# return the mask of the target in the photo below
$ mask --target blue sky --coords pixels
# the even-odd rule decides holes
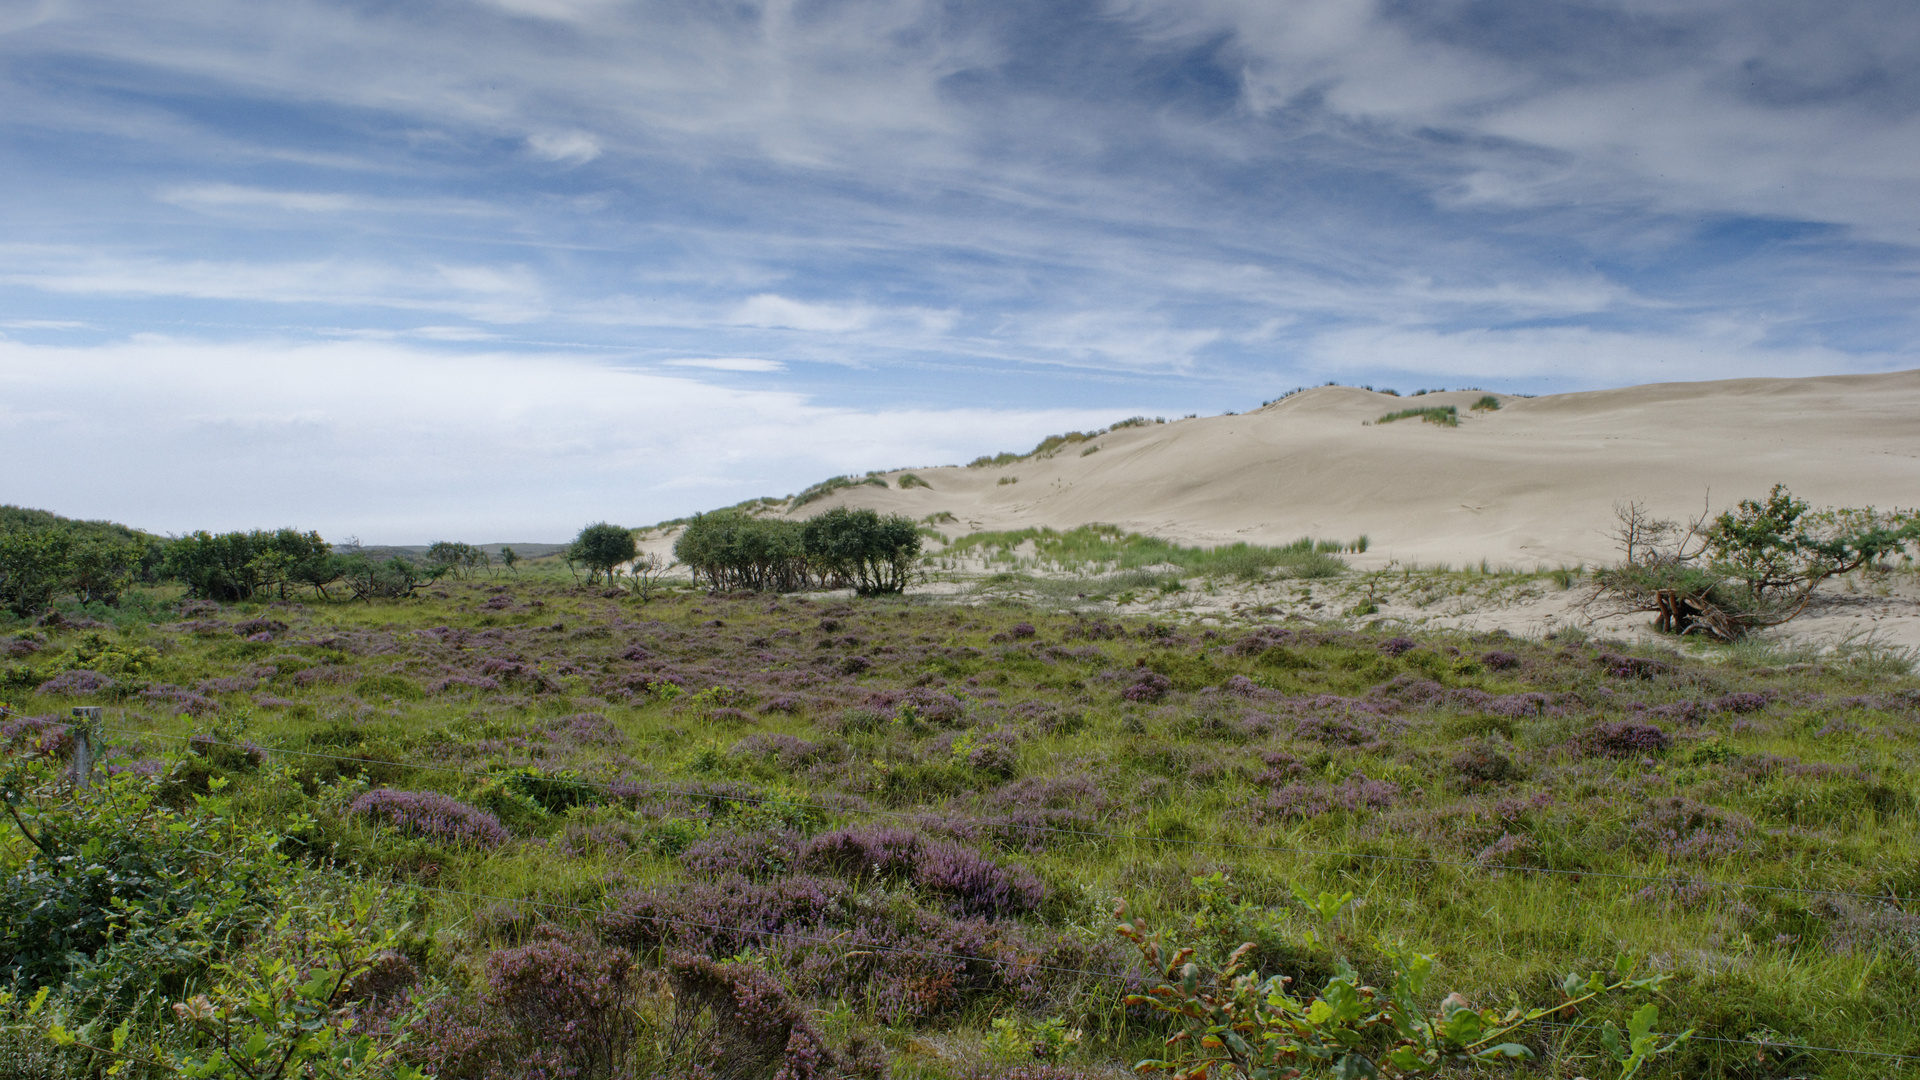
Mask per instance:
[[[298,524],[376,542],[561,538],[589,519],[640,523],[798,487],[845,470],[954,462],[1129,415],[1243,410],[1296,385],[1339,381],[1547,392],[1653,381],[1877,371],[1920,367],[1920,10],[1908,3],[1190,0],[1033,3],[460,0],[406,3],[0,0],[0,433],[9,443],[0,499],[169,530]]]

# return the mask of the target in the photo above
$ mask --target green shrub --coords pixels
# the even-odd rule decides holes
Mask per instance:
[[[757,518],[736,512],[725,511],[694,516],[684,528],[674,547],[674,557],[691,569],[696,584],[704,577],[711,587],[719,590],[792,591],[809,587],[812,577],[801,523],[777,518]]]
[[[841,587],[850,586],[861,596],[904,592],[920,550],[922,540],[912,520],[900,515],[881,516],[871,509],[833,508],[803,526],[803,544],[808,560],[822,579]]]
[[[806,488],[791,499],[788,505],[789,511],[826,497],[838,491],[860,486],[869,485],[885,488],[887,484],[884,478],[876,475],[869,475],[864,477],[844,476],[834,477]]]
[[[1501,403],[1498,397],[1492,394],[1485,394],[1470,406],[1471,411],[1495,411],[1501,409]]]
[[[566,558],[571,563],[577,563],[587,568],[589,585],[602,577],[611,584],[615,568],[634,559],[638,549],[631,530],[604,522],[599,522],[584,527],[566,549]]]
[[[1410,418],[1418,418],[1425,422],[1443,426],[1458,427],[1457,409],[1453,406],[1437,406],[1431,407],[1406,409],[1384,415],[1374,422],[1382,424]]]
[[[277,592],[284,599],[290,585],[307,584],[319,587],[339,577],[331,546],[316,532],[302,533],[289,527],[272,532],[258,531],[211,534],[202,530],[175,541],[167,548],[166,571],[187,586],[194,596],[221,601],[243,601]]]
[[[57,594],[64,590],[72,572],[73,540],[67,533],[51,530],[37,531],[10,529],[0,533],[0,605],[21,618],[32,618],[48,608]]]

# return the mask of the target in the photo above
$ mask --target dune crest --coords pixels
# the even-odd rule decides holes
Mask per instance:
[[[1129,427],[1003,466],[922,468],[882,474],[890,486],[857,485],[793,510],[801,518],[844,504],[921,517],[947,511],[964,531],[1106,523],[1191,544],[1288,541],[1303,535],[1346,541],[1365,534],[1371,545],[1360,566],[1402,560],[1557,565],[1612,560],[1612,504],[1636,498],[1660,515],[1682,519],[1698,512],[1709,495],[1716,510],[1781,483],[1817,505],[1920,505],[1920,370],[1885,374],[1658,384],[1530,398],[1499,395],[1499,410],[1472,410],[1480,392],[1453,391],[1406,398],[1340,385],[1310,389],[1251,413]],[[1458,427],[1377,418],[1398,410],[1446,406],[1458,410]],[[902,472],[912,472],[929,486],[900,489]]]

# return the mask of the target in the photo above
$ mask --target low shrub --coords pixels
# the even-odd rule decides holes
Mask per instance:
[[[366,792],[355,799],[350,808],[351,813],[381,822],[401,833],[427,839],[492,848],[505,843],[510,837],[495,816],[440,793],[429,791],[407,791],[382,788]]]

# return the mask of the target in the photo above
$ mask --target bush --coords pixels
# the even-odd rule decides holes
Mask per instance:
[[[725,511],[694,516],[686,525],[674,548],[674,557],[690,568],[697,584],[703,577],[715,590],[792,591],[806,588],[813,582],[800,523],[778,519],[758,518],[741,513]]]
[[[566,550],[566,558],[587,568],[589,585],[604,575],[608,583],[612,583],[615,568],[634,559],[637,553],[637,546],[631,530],[601,521],[583,528]]]
[[[21,618],[32,618],[47,608],[71,575],[72,539],[62,532],[15,530],[0,531],[0,605]]]
[[[167,550],[166,572],[188,586],[193,596],[219,601],[245,601],[277,590],[284,599],[289,585],[335,580],[331,546],[316,532],[302,533],[288,527],[274,532],[259,531],[212,534],[201,530],[173,542]]]
[[[282,867],[269,836],[237,828],[212,813],[180,814],[161,804],[156,780],[126,771],[100,780],[88,792],[70,797],[52,761],[27,759],[16,753],[0,778],[0,787],[27,848],[25,865],[0,880],[0,983],[58,984],[76,972],[107,979],[115,973],[100,966],[110,949],[121,952],[123,972],[137,971],[141,984],[169,991],[202,966],[216,942],[251,915],[249,904]]]
[[[837,507],[807,522],[803,529],[803,545],[807,558],[820,578],[839,586],[851,586],[861,596],[904,592],[922,542],[914,522],[902,515],[881,516],[872,510]]]
[[[366,792],[355,799],[350,808],[352,813],[380,821],[405,834],[428,839],[492,848],[505,843],[510,837],[495,816],[437,792],[414,792],[382,788]]]

